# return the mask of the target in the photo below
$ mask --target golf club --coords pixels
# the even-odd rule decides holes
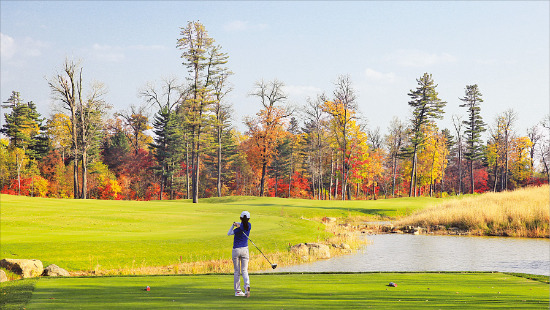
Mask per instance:
[[[265,255],[258,247],[248,236],[247,234],[243,232],[243,234],[247,237],[249,241],[251,241],[253,245],[257,248],[264,257],[271,265],[272,269],[275,269],[277,266],[277,264],[272,264],[269,260]]]

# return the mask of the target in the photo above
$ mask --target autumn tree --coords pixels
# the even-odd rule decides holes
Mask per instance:
[[[72,142],[71,149],[73,157],[73,194],[75,199],[79,198],[78,171],[78,159],[79,149],[77,124],[78,122],[77,115],[79,107],[82,103],[82,68],[79,63],[66,59],[63,66],[63,70],[54,77],[48,81],[49,86],[52,93],[53,99],[61,103],[62,108],[69,111],[69,118],[71,126],[70,131],[72,138]]]
[[[152,129],[149,125],[149,117],[147,114],[145,105],[137,106],[131,105],[129,109],[116,113],[115,116],[124,119],[123,128],[123,132],[125,135],[133,150],[134,154],[138,154],[139,149],[148,147],[146,146],[151,142],[149,136],[145,134],[145,130]],[[148,95],[152,95],[151,91]]]
[[[106,93],[105,85],[97,82],[92,84],[91,89],[85,100],[79,104],[77,114],[78,118],[79,140],[81,153],[82,173],[82,189],[81,198],[85,199],[87,198],[88,186],[87,178],[88,174],[88,166],[90,162],[88,155],[92,153],[98,154],[102,131],[104,118],[107,112],[112,107],[102,98]]]
[[[70,152],[71,148],[72,138],[71,133],[71,129],[72,125],[69,117],[62,113],[54,113],[47,121],[47,134],[52,142],[52,146],[54,150],[60,151],[63,163],[65,160],[66,155]]]
[[[472,85],[467,85],[465,91],[465,96],[459,99],[464,102],[460,107],[466,107],[468,112],[468,118],[462,122],[465,126],[466,144],[466,150],[465,157],[469,164],[470,176],[470,188],[472,195],[475,191],[474,176],[474,162],[482,157],[483,153],[483,147],[481,137],[481,133],[485,131],[485,124],[482,119],[480,112],[481,110],[480,105],[483,101],[481,92],[480,92],[477,84]]]
[[[97,146],[100,140],[98,136],[100,129],[103,116],[110,107],[103,98],[106,93],[106,89],[104,85],[98,82],[92,83],[89,91],[83,95],[83,84],[82,75],[83,69],[80,65],[80,63],[66,59],[63,66],[63,70],[48,81],[49,86],[54,100],[60,103],[62,108],[70,112],[69,119],[71,123],[70,131],[72,136],[73,174],[73,186],[74,198],[87,198],[87,182],[88,152]],[[81,159],[82,167],[82,187],[81,191],[79,190],[78,179],[78,163]]]
[[[437,84],[433,83],[432,74],[424,73],[424,75],[417,80],[418,86],[415,90],[411,90],[407,95],[412,99],[408,103],[413,109],[413,113],[410,126],[411,134],[410,140],[412,145],[410,151],[412,162],[410,181],[409,197],[417,195],[416,187],[417,179],[417,155],[419,146],[424,143],[426,138],[423,130],[425,126],[436,119],[442,119],[446,102],[440,99],[436,90]]]
[[[349,168],[349,159],[351,155],[349,151],[349,134],[350,124],[356,120],[357,107],[355,91],[352,85],[351,78],[348,76],[339,76],[335,84],[336,87],[333,93],[334,97],[334,100],[325,102],[323,110],[331,116],[331,127],[334,132],[334,137],[339,148],[339,154],[341,162],[341,199],[345,201],[345,194],[347,190],[347,181]]]
[[[510,161],[510,183],[512,188],[516,188],[519,186],[526,185],[526,180],[528,180],[531,171],[530,167],[530,163],[529,150],[532,146],[532,141],[528,137],[524,136],[525,137],[514,137],[510,142],[510,153],[509,157]]]
[[[308,166],[312,176],[313,194],[318,200],[322,199],[323,183],[324,171],[323,164],[327,154],[329,145],[326,131],[327,121],[326,119],[327,115],[323,110],[323,104],[326,100],[325,94],[320,94],[314,99],[308,98],[305,110],[306,119],[304,131],[307,149],[310,159],[308,162]]]
[[[506,190],[508,189],[509,173],[509,158],[510,146],[514,133],[514,126],[517,119],[517,113],[511,109],[508,109],[499,116],[501,124],[501,128],[503,136],[504,142],[504,147],[503,152],[504,156],[504,164],[502,178],[502,189]]]
[[[262,108],[257,114],[257,117],[253,118],[249,117],[245,118],[245,124],[248,128],[248,134],[252,139],[258,160],[256,161],[261,170],[260,188],[259,195],[263,197],[265,188],[265,180],[268,166],[273,158],[277,154],[276,147],[279,139],[284,133],[284,120],[293,113],[285,104],[287,97],[283,90],[284,83],[276,80],[268,82],[261,81],[256,83],[254,89],[250,95],[259,98]]]

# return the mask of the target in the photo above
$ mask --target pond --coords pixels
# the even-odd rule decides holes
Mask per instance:
[[[382,271],[488,271],[513,272],[546,275],[550,275],[550,239],[486,237],[446,236],[395,234],[382,234],[365,236],[369,244],[353,254],[336,257],[329,259],[294,266],[282,267],[270,271],[283,272],[359,272]]]

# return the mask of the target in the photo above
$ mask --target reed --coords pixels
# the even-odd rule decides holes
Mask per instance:
[[[397,225],[409,225],[427,227],[438,225],[444,225],[448,228],[455,227],[466,230],[475,235],[491,235],[525,237],[549,237],[550,206],[550,194],[548,185],[537,187],[530,187],[508,192],[494,193],[487,193],[479,195],[444,201],[442,204],[424,209],[399,221]]]

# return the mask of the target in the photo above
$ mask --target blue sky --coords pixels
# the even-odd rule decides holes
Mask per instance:
[[[138,96],[139,89],[149,82],[160,82],[162,78],[176,77],[183,82],[187,74],[175,45],[182,27],[192,20],[200,20],[215,40],[229,56],[229,68],[235,73],[231,78],[234,90],[227,99],[233,104],[235,124],[241,131],[245,130],[241,118],[258,112],[260,105],[256,98],[248,96],[256,81],[277,79],[285,83],[290,103],[299,106],[322,91],[331,96],[337,76],[345,74],[350,76],[358,96],[357,100],[362,118],[370,128],[380,127],[383,133],[394,115],[405,121],[410,115],[407,92],[416,87],[416,79],[426,72],[431,73],[438,86],[440,97],[447,102],[445,119],[439,122],[440,127],[452,129],[451,115],[465,115],[465,109],[458,107],[466,85],[478,84],[484,99],[481,112],[485,122],[492,124],[496,115],[512,107],[518,114],[517,131],[524,136],[526,128],[534,125],[549,113],[550,10],[548,1],[457,1],[413,1],[289,2],[217,1],[195,2],[99,1],[95,2],[71,1],[1,1],[1,100],[7,100],[12,90],[18,90],[26,101],[34,101],[43,115],[48,116],[53,108],[46,79],[54,76],[66,57],[83,60],[85,82],[102,81],[110,89],[106,98],[115,112],[143,102]]]

